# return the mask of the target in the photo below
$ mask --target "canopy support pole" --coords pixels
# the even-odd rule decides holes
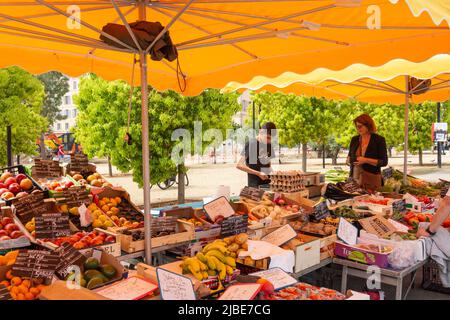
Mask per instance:
[[[407,178],[408,156],[408,140],[409,130],[408,126],[409,122],[409,76],[405,76],[405,120],[404,126],[405,124],[404,133],[404,158],[403,179],[403,183],[405,186],[407,182]]]
[[[141,49],[140,54],[141,89],[141,99],[142,137],[142,150],[143,172],[144,206],[144,225],[145,247],[145,260],[147,264],[152,265],[151,227],[151,222],[152,218],[151,213],[150,190],[150,160],[149,137],[148,89],[147,68],[147,59],[148,53]],[[142,21],[146,20],[146,4],[144,1],[138,4],[139,8],[139,19]]]

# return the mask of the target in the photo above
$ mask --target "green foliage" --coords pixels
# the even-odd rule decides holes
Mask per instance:
[[[46,117],[50,126],[54,125],[54,122],[58,120],[62,120],[66,118],[66,116],[60,114],[59,106],[61,105],[63,96],[69,91],[69,79],[61,73],[56,71],[53,71],[36,76],[43,83],[45,90],[45,96],[43,104],[42,113],[41,111],[42,116]]]
[[[143,181],[142,174],[141,111],[141,93],[140,88],[135,88],[132,100],[132,108],[130,116],[130,127],[128,131],[132,137],[133,145],[127,145],[123,139],[127,131],[127,114],[130,89],[129,85],[120,81],[108,82],[93,75],[82,79],[80,83],[79,95],[74,99],[79,108],[79,113],[75,130],[75,136],[78,142],[83,145],[83,149],[90,157],[97,156],[102,157],[110,155],[112,164],[123,172],[133,171],[133,180],[141,186]],[[187,143],[191,145],[191,154],[205,151],[206,143],[202,144],[198,150],[194,148],[194,121],[202,121],[202,132],[211,128],[216,128],[223,132],[228,128],[232,128],[231,117],[239,110],[236,94],[221,95],[218,90],[207,90],[197,97],[184,97],[173,91],[168,91],[160,93],[150,89],[149,98],[149,144],[151,156],[150,162],[151,168],[151,180],[152,184],[169,179],[176,171],[176,163],[171,159],[173,149],[180,141],[172,141],[172,135],[175,129],[186,129],[190,134]]]
[[[410,152],[414,154],[418,152],[419,150],[423,150],[431,148],[433,144],[431,135],[431,131],[432,125],[436,120],[436,103],[428,102],[418,105],[412,105],[410,110],[409,119],[409,134],[408,147]]]
[[[44,96],[44,89],[40,81],[27,72],[17,67],[11,67],[0,69],[0,117],[2,120],[0,124],[0,165],[4,166],[7,162],[6,155],[6,125],[12,125],[12,150],[13,154],[35,155],[37,148],[36,142],[42,132],[45,132],[48,124],[45,118],[40,116],[41,108]]]

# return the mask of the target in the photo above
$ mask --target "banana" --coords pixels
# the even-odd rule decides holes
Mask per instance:
[[[198,252],[196,255],[197,259],[203,263],[207,264],[205,263],[207,263],[207,259],[206,258],[202,252]]]
[[[200,271],[200,265],[199,260],[193,258],[189,258],[185,260],[185,263],[190,267],[192,267],[192,270],[196,273]]]
[[[217,244],[221,245],[225,247],[227,247],[228,244],[223,240],[221,239],[216,239],[218,240],[214,240],[213,243],[213,244]]]
[[[204,263],[198,260],[198,262],[200,266],[200,270],[203,272],[208,270],[208,266]]]
[[[183,263],[180,265],[182,269],[182,274],[185,274],[190,273],[190,270],[189,270],[187,265],[184,263]]]
[[[220,270],[225,268],[225,266],[217,257],[213,256],[211,256],[212,262],[213,260],[216,266],[216,270],[220,272]]]
[[[211,276],[216,276],[217,274],[218,273],[214,270],[209,269],[207,272],[208,275]]]
[[[225,255],[229,255],[230,253],[230,252],[227,248],[225,244],[225,246],[219,243],[211,243],[213,244],[208,244],[203,250],[204,253],[206,253],[210,251],[215,250],[219,251],[223,254]]]
[[[202,271],[203,279],[208,279],[209,276],[207,272],[206,271]]]
[[[210,270],[216,270],[217,267],[212,258],[214,257],[211,256],[206,256],[207,261],[207,265]]]
[[[202,281],[203,279],[203,274],[200,272],[195,272],[193,269],[192,265],[189,265],[188,267],[190,271],[195,277],[197,280]]]
[[[236,269],[236,262],[234,258],[230,257],[225,257],[225,264],[228,265],[234,269],[235,267]]]
[[[220,269],[219,274],[219,278],[220,280],[224,280],[226,276],[227,272],[225,271],[227,271],[225,265],[222,265],[224,266]]]
[[[206,256],[213,256],[215,257],[223,263],[226,263],[225,256],[219,251],[215,250],[211,250],[206,253]]]
[[[231,266],[227,265],[226,266],[226,273],[229,275],[233,275],[234,271],[234,270]]]

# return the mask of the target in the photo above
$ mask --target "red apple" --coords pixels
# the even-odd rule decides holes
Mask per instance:
[[[8,192],[10,191],[6,188],[0,188],[0,197],[3,193]]]
[[[5,236],[0,237],[0,241],[12,240],[11,239],[10,237],[5,235]]]
[[[15,177],[17,181],[17,183],[21,184],[20,183],[23,179],[27,179],[27,176],[24,174],[19,174]]]
[[[105,239],[105,243],[114,243],[116,239],[115,238],[114,236],[110,235],[111,236],[107,236]]]
[[[16,198],[21,198],[26,196],[29,194],[26,192],[19,192],[16,196]]]
[[[0,237],[4,236],[8,236],[8,234],[6,230],[0,230]]]
[[[10,177],[6,179],[4,183],[5,184],[8,189],[10,185],[14,183],[17,183],[17,181],[14,177]]]
[[[279,205],[284,205],[285,203],[286,202],[282,199],[279,199],[278,202]]]
[[[4,181],[10,177],[12,177],[12,174],[11,173],[6,171],[6,172],[3,173],[0,177],[0,182],[6,182]]]
[[[2,182],[0,182],[0,189],[7,189],[5,184]]]
[[[72,181],[69,181],[65,183],[65,188],[67,189],[75,185],[74,184]]]
[[[272,283],[268,281],[262,285],[261,290],[263,292],[267,295],[272,294],[274,291],[274,287]]]
[[[11,235],[12,232],[18,230],[19,230],[19,228],[16,224],[12,223],[9,224],[4,227],[4,231],[5,230]]]
[[[4,192],[0,197],[0,198],[4,200],[8,200],[14,198],[14,194],[13,193],[8,191],[9,192]]]
[[[11,183],[13,184],[9,185],[9,191],[15,194],[17,194],[22,191],[21,187],[16,183]]]
[[[24,235],[23,234],[21,231],[16,231],[18,230],[11,232],[10,236],[12,239],[16,239]]]
[[[7,226],[9,224],[14,223],[14,220],[10,217],[4,217],[1,219],[1,223],[3,226]]]

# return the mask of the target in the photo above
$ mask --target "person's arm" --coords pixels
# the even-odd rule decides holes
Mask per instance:
[[[246,165],[245,156],[241,156],[241,157],[238,163],[237,164],[236,168],[249,174],[255,175],[264,180],[267,180],[268,178],[269,177],[265,174],[256,170],[252,169]]]
[[[450,213],[450,196],[447,195],[442,199],[440,203],[439,208],[435,214],[434,214],[432,222],[429,225],[429,230],[433,233],[435,233],[440,226],[442,225],[449,215]],[[426,237],[430,236],[426,229],[422,228],[420,228],[417,233],[418,238],[419,237]]]

